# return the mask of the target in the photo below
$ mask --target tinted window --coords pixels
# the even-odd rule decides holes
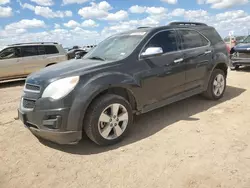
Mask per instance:
[[[163,53],[171,52],[173,51],[177,51],[177,43],[175,33],[175,31],[164,31],[155,35],[149,42],[146,46],[144,50],[144,52],[147,48],[152,47],[161,47],[163,49]]]
[[[38,55],[38,50],[37,46],[23,46],[22,49],[22,53],[23,57],[34,56]]]
[[[45,50],[44,46],[38,46],[38,51],[39,55],[44,55],[45,53],[46,55]]]
[[[224,41],[222,39],[215,29],[209,28],[211,29],[206,29],[201,31],[203,35],[205,35],[210,41],[213,45]]]
[[[21,49],[18,47],[9,47],[11,48],[7,48],[1,51],[0,54],[0,59],[8,59],[21,57]]]
[[[56,47],[51,45],[44,46],[45,48],[46,55],[47,54],[55,54],[59,53]]]
[[[197,32],[192,30],[179,30],[179,32],[181,36],[182,41],[183,49],[187,49],[201,47],[207,45],[209,42],[201,35]]]

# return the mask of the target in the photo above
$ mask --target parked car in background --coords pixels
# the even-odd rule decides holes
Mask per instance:
[[[202,94],[212,100],[217,100],[223,97],[226,87],[226,82],[229,59],[225,43],[214,28],[201,23],[183,22],[175,22],[166,26],[151,28],[143,28],[114,35],[105,40],[81,59],[73,60],[44,69],[29,76],[26,81],[19,109],[19,117],[34,135],[61,144],[70,144],[77,143],[82,137],[84,131],[91,140],[100,145],[107,145],[119,142],[131,129],[133,132],[133,114],[141,114],[197,94]]]
[[[87,53],[84,49],[83,51],[79,51],[75,53],[75,59],[80,59],[85,56],[88,52]]]
[[[57,43],[51,42],[47,43],[43,42],[37,43],[27,43],[13,44],[6,47],[0,51],[0,80],[12,79],[17,78],[21,78],[26,76],[33,72],[37,71],[45,67],[67,60],[67,56],[65,51],[62,46]]]
[[[88,53],[84,50],[79,48],[77,49],[73,49],[67,52],[68,59],[74,59],[75,58],[77,53],[80,53],[81,55],[85,54],[84,55]]]
[[[96,47],[98,45],[87,45],[89,46],[84,46],[83,49],[84,50],[87,52],[88,52],[92,49]]]
[[[249,66],[250,64],[250,35],[243,40],[243,41],[232,48],[230,52],[231,56],[231,70],[236,70],[240,68],[240,66]]]

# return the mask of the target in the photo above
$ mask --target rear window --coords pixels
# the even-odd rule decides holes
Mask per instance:
[[[55,46],[51,45],[46,45],[45,47],[44,45],[45,51],[45,53],[48,54],[55,54],[59,53],[59,52]]]
[[[188,49],[200,47],[205,46],[209,44],[208,40],[206,38],[196,31],[192,30],[179,30],[179,32],[181,36],[183,47],[183,49]]]
[[[201,31],[202,33],[203,34],[208,38],[213,45],[217,44],[224,41],[223,40],[221,37],[214,28],[207,28],[209,29],[205,29]]]

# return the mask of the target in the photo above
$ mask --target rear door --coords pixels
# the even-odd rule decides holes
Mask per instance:
[[[29,46],[22,46],[22,57],[23,55],[22,63],[24,67],[25,74],[27,74],[27,75],[39,70],[40,69],[43,67],[44,67],[42,63],[44,56],[43,54],[39,54],[39,48],[41,48],[37,45]]]
[[[178,32],[181,39],[183,56],[184,58],[184,62],[186,66],[186,90],[198,89],[203,87],[209,64],[212,62],[212,55],[213,51],[211,46],[210,43],[207,38],[198,32],[194,30],[190,29],[178,29]]]
[[[63,53],[61,54],[55,45],[44,45],[46,55],[44,60],[44,64],[46,64],[45,66],[50,64],[54,64],[59,62],[64,61],[67,59],[66,54],[67,53]]]

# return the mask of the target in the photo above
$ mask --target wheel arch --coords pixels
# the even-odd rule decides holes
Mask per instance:
[[[52,62],[54,63],[50,63],[46,65],[46,67],[56,64],[56,62]]]

